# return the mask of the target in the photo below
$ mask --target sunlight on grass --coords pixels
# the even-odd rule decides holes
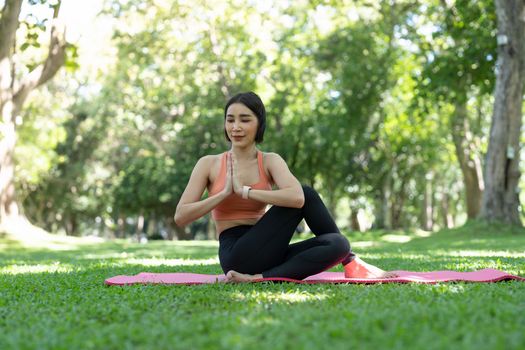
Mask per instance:
[[[370,241],[354,241],[356,242],[351,242],[351,246],[354,248],[365,248],[372,247],[378,244],[376,243],[378,242]]]
[[[257,303],[268,302],[272,303],[275,302],[283,302],[289,304],[313,301],[321,301],[327,299],[329,296],[325,293],[310,293],[306,291],[291,291],[283,292],[257,291],[253,291],[249,293],[244,293],[238,292],[232,293],[232,299],[240,301],[256,301]]]
[[[420,349],[440,339],[435,349],[521,349],[523,342],[524,283],[519,281],[495,283],[380,284],[370,285],[291,285],[286,283],[231,284],[221,283],[191,287],[187,286],[141,285],[110,289],[103,283],[105,278],[118,275],[134,275],[145,271],[157,273],[185,272],[215,274],[220,272],[216,241],[153,241],[143,244],[122,240],[93,244],[63,243],[71,249],[55,251],[46,248],[46,242],[39,248],[26,248],[16,241],[0,237],[0,295],[0,328],[5,330],[0,338],[0,349],[54,349],[74,340],[68,348],[100,348],[105,349],[140,348],[223,349],[254,348],[288,349],[292,348],[321,349],[332,339],[341,339],[332,349],[367,348],[373,349],[394,348]],[[357,254],[367,261],[387,270],[430,271],[448,270],[467,271],[494,267],[515,275],[525,275],[525,236],[485,237],[475,244],[470,236],[415,238],[416,234],[382,231],[354,237]],[[475,334],[478,330],[487,337],[465,342],[464,334]],[[361,341],[351,344],[341,337],[346,334]],[[420,342],[414,342],[413,334],[424,334],[427,338]],[[200,336],[185,343],[179,341],[194,334]],[[511,339],[505,347],[494,340]],[[407,238],[397,236],[413,237],[408,243],[399,243]],[[403,339],[405,346],[389,339]],[[258,335],[256,339],[247,341],[252,334]],[[342,266],[333,267],[341,272]]]
[[[143,255],[147,252],[148,258],[155,259],[165,259],[164,257],[166,253],[165,251],[155,250],[146,250],[143,252],[139,251],[135,252],[129,252],[125,251],[121,252],[113,252],[107,253],[107,252],[83,254],[82,259],[92,260],[115,259],[127,260],[137,258],[138,260],[138,256]]]
[[[159,244],[164,245],[167,243],[170,243],[177,246],[191,246],[212,247],[218,247],[218,241],[212,240],[189,240],[185,241],[181,240],[182,241],[173,241],[169,242],[163,241],[159,241],[158,245]],[[147,243],[150,244],[154,244],[152,243]]]
[[[212,265],[219,264],[218,258],[200,259],[175,259],[153,258],[145,258],[141,259],[137,258],[126,259],[124,263],[136,265],[151,266],[180,266],[203,265]]]
[[[437,284],[432,286],[431,288],[435,291],[441,294],[451,293],[454,294],[461,293],[465,292],[465,285],[461,284],[453,284],[439,283]]]
[[[470,257],[498,257],[521,258],[525,258],[525,253],[521,253],[505,251],[501,251],[479,250],[458,250],[456,251],[446,251],[448,252],[443,251],[434,253],[434,255],[445,255],[449,256]]]
[[[381,237],[382,240],[387,242],[398,243],[406,243],[412,240],[412,237],[406,235],[386,234]]]
[[[24,265],[11,265],[0,268],[0,274],[8,274],[15,275],[20,274],[53,273],[66,273],[74,271],[74,267],[68,264],[64,264],[57,261],[51,264]]]
[[[417,229],[413,232],[416,237],[424,238],[432,236],[432,235],[437,232],[429,231],[428,231]]]
[[[459,261],[448,263],[444,265],[444,269],[450,270],[461,271],[468,271],[484,269],[495,269],[505,271],[512,274],[520,275],[521,271],[513,262],[509,262],[501,261],[499,258],[495,260],[489,260],[477,261],[473,260]]]
[[[33,225],[24,218],[20,218],[6,223],[2,223],[0,227],[1,237],[8,241],[2,243],[2,249],[13,243],[25,248],[42,248],[59,251],[74,249],[86,244],[103,243],[104,239],[93,236],[77,237],[52,234],[40,228]]]

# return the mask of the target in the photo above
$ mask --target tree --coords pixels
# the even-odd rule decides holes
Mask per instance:
[[[525,44],[523,39],[525,35],[525,0],[495,0],[498,23],[498,56],[494,106],[488,151],[486,156],[485,173],[486,186],[482,202],[481,218],[490,221],[496,220],[520,226],[518,184],[520,176],[519,162],[520,158],[520,148],[519,143],[522,121],[522,114],[523,94],[525,75]]]
[[[1,13],[0,24],[0,103],[2,140],[0,138],[0,222],[2,226],[8,227],[10,222],[20,222],[24,215],[18,202],[15,189],[14,156],[17,134],[16,126],[20,121],[22,108],[30,92],[51,79],[65,62],[66,52],[65,30],[57,22],[61,1],[49,5],[53,10],[49,46],[46,60],[19,78],[21,69],[17,61],[16,50],[16,34],[20,24],[19,18],[22,4],[22,0],[6,0]],[[28,35],[29,39],[22,46],[22,50],[34,44],[35,38]],[[31,1],[32,6],[37,2]]]
[[[22,203],[27,217],[34,224],[50,232],[55,232],[62,226],[68,235],[78,235],[83,222],[95,221],[109,201],[99,189],[101,180],[96,176],[97,172],[93,167],[94,154],[103,138],[107,127],[107,121],[96,112],[94,104],[78,102],[75,106],[69,108],[69,118],[62,122],[65,135],[64,139],[58,142],[50,151],[56,158],[53,165],[43,174],[36,185],[19,187],[18,196]],[[26,123],[19,130],[19,138],[20,142],[17,151],[24,147],[25,126],[31,123]],[[33,104],[31,100],[25,110],[30,110]],[[30,130],[31,136],[35,135],[35,130]],[[80,97],[76,96],[77,101],[81,101]]]
[[[217,153],[227,147],[222,130],[224,102],[235,92],[255,89],[258,74],[253,74],[266,62],[260,46],[265,43],[250,32],[250,26],[263,20],[255,13],[251,16],[243,16],[243,20],[231,20],[240,11],[226,2],[216,2],[212,8],[206,1],[198,1],[189,6],[175,2],[162,4],[154,2],[133,1],[124,6],[116,0],[107,9],[124,25],[115,32],[113,40],[118,49],[118,62],[106,79],[104,91],[108,94],[106,105],[111,118],[108,137],[112,138],[97,151],[106,159],[106,164],[116,176],[112,185],[112,207],[114,219],[137,218],[138,222],[150,220],[162,221],[169,232],[174,231],[179,240],[190,238],[188,229],[176,226],[173,220],[174,211],[197,159],[206,154]],[[224,11],[216,10],[224,6]]]
[[[425,61],[418,89],[428,103],[440,106],[443,115],[447,117],[457,159],[463,175],[467,213],[469,219],[474,219],[479,213],[484,186],[480,150],[481,136],[480,124],[472,120],[476,117],[469,109],[469,101],[472,97],[489,95],[493,87],[493,58],[496,54],[494,40],[495,17],[492,0],[473,0],[453,2],[442,0],[429,2],[424,15],[434,26],[431,40],[425,39],[425,35],[419,35],[418,42]]]

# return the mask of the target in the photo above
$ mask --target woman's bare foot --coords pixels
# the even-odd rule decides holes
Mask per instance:
[[[356,257],[353,261],[348,264],[344,266],[345,274],[345,278],[394,278],[399,276],[396,273],[388,271],[385,271],[373,265],[367,263],[358,257]]]
[[[263,278],[262,274],[254,274],[256,275],[244,274],[240,273],[233,270],[229,270],[226,276],[225,282],[237,282],[235,283],[244,282],[250,282],[258,279],[262,279]]]

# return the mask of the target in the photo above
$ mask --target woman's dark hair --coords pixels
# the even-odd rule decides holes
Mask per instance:
[[[230,105],[236,103],[240,103],[244,105],[248,108],[254,113],[258,120],[258,128],[255,139],[255,143],[260,143],[263,141],[264,133],[266,125],[266,113],[264,105],[262,101],[258,95],[253,92],[242,92],[244,93],[239,93],[234,96],[230,98],[226,104],[224,111],[224,117],[226,120],[227,111]],[[228,141],[231,142],[227,134],[226,130],[224,130],[225,136]]]

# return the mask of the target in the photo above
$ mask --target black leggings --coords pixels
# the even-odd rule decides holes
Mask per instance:
[[[340,232],[321,199],[315,190],[307,186],[303,186],[305,202],[302,208],[295,208],[272,206],[255,225],[245,225],[233,227],[225,230],[219,235],[219,258],[222,269],[226,274],[230,269],[241,273],[254,274],[262,273],[263,277],[284,277],[296,279],[302,279],[321,272],[339,263],[345,264],[353,260],[355,256],[352,252],[348,241]],[[292,244],[290,242],[297,226],[303,218],[316,237]]]

